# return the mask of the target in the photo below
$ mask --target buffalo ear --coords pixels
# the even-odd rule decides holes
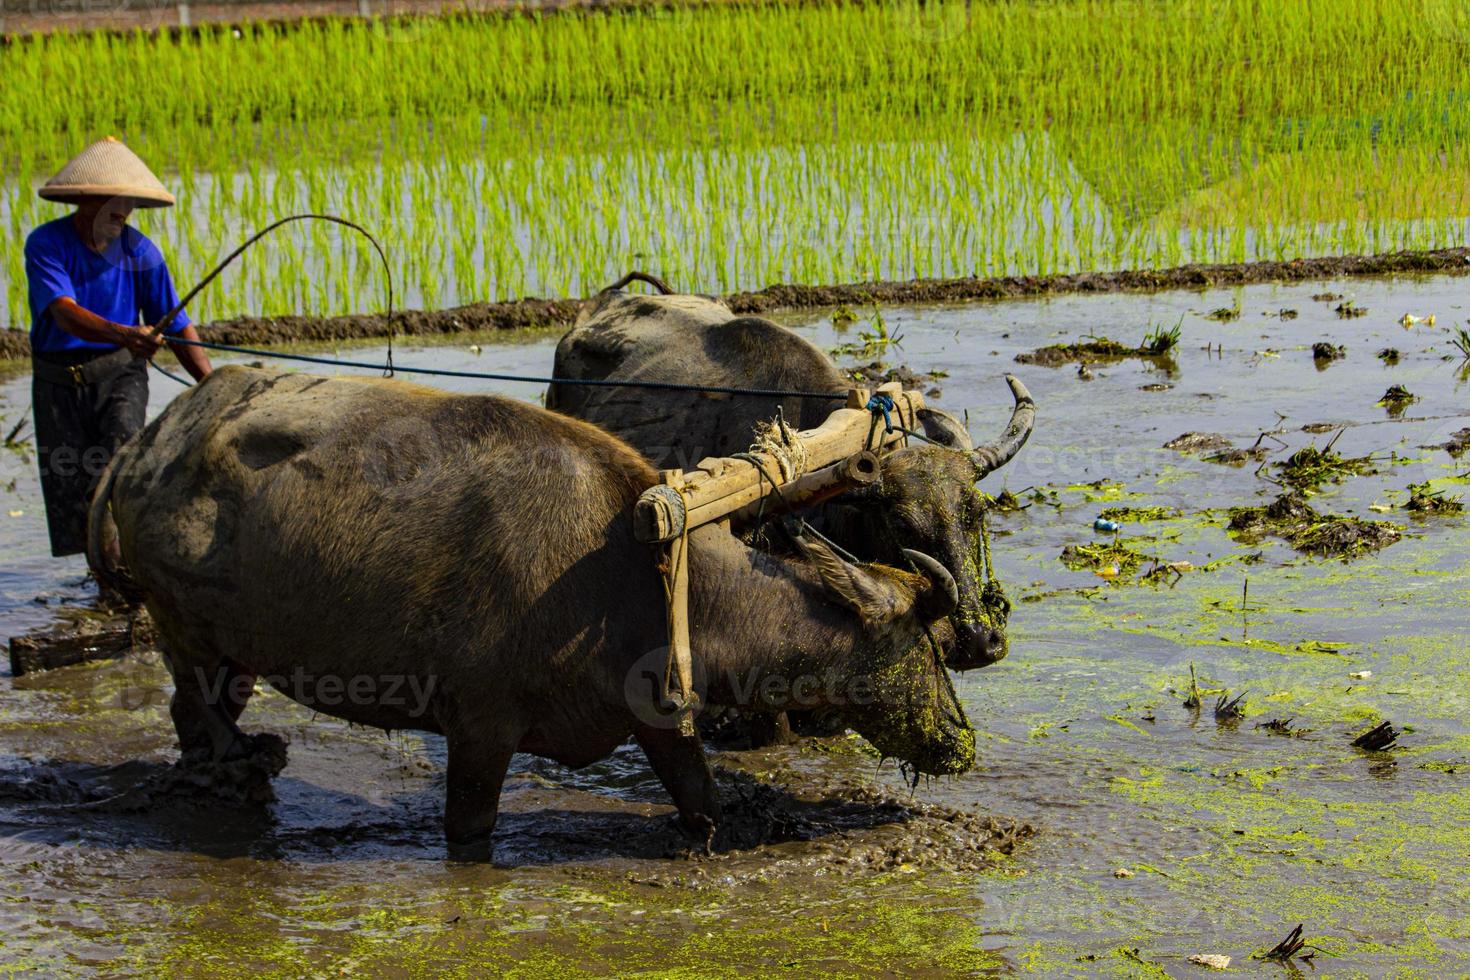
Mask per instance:
[[[806,559],[811,562],[830,592],[837,598],[860,615],[865,622],[876,624],[886,624],[905,615],[912,609],[914,595],[899,589],[895,581],[872,573],[841,558],[831,547],[820,541],[807,537],[795,538],[796,545]]]
[[[971,435],[961,421],[950,414],[939,409],[923,408],[917,414],[925,435],[931,442],[958,450],[971,451],[974,447]]]

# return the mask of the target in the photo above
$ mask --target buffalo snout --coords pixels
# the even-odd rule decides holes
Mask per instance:
[[[954,643],[945,658],[946,664],[951,670],[964,671],[989,666],[1005,658],[1008,651],[1007,639],[1004,630],[984,623],[964,623],[955,625]]]

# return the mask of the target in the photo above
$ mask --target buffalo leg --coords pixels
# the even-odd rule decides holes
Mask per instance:
[[[243,674],[224,662],[217,662],[213,669],[202,666],[198,661],[184,662],[170,653],[165,645],[165,654],[174,682],[170,713],[179,739],[182,759],[186,762],[223,761],[248,755],[252,745],[235,723],[248,695],[248,688],[241,698],[233,687],[244,687]]]
[[[710,846],[720,816],[720,810],[713,775],[699,738],[680,735],[676,729],[640,726],[635,732],[636,740],[645,753],[653,770],[673,799],[685,828]]]
[[[469,735],[451,733],[447,737],[448,759],[447,763],[444,831],[451,857],[460,860],[488,861],[491,856],[491,837],[497,820],[499,797],[515,746],[515,741],[497,741]]]

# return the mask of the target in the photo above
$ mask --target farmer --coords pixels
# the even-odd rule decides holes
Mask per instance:
[[[168,207],[176,201],[144,163],[122,143],[110,137],[87,146],[38,191],[41,198],[76,206],[75,212],[39,226],[27,238],[24,250],[30,304],[34,424],[52,554],[60,557],[85,551],[87,505],[95,484],[116,450],[143,426],[148,395],[147,363],[163,342],[149,332],[179,301],[163,256],[153,242],[127,223],[134,208]],[[201,348],[171,343],[170,348],[195,379],[207,377],[212,368]],[[199,339],[188,318],[181,310],[164,329],[170,338]]]

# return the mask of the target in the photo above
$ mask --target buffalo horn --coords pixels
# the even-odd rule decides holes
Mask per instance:
[[[1008,427],[997,441],[979,446],[972,453],[976,468],[976,480],[980,479],[1007,463],[1019,452],[1031,433],[1035,418],[1035,407],[1033,399],[1023,384],[1015,376],[1007,375],[1006,379],[1015,400],[1015,407]]]
[[[951,615],[958,607],[959,599],[957,586],[952,575],[939,561],[924,553],[909,549],[902,549],[902,555],[929,580],[929,585],[916,599],[916,605],[929,622]]]

